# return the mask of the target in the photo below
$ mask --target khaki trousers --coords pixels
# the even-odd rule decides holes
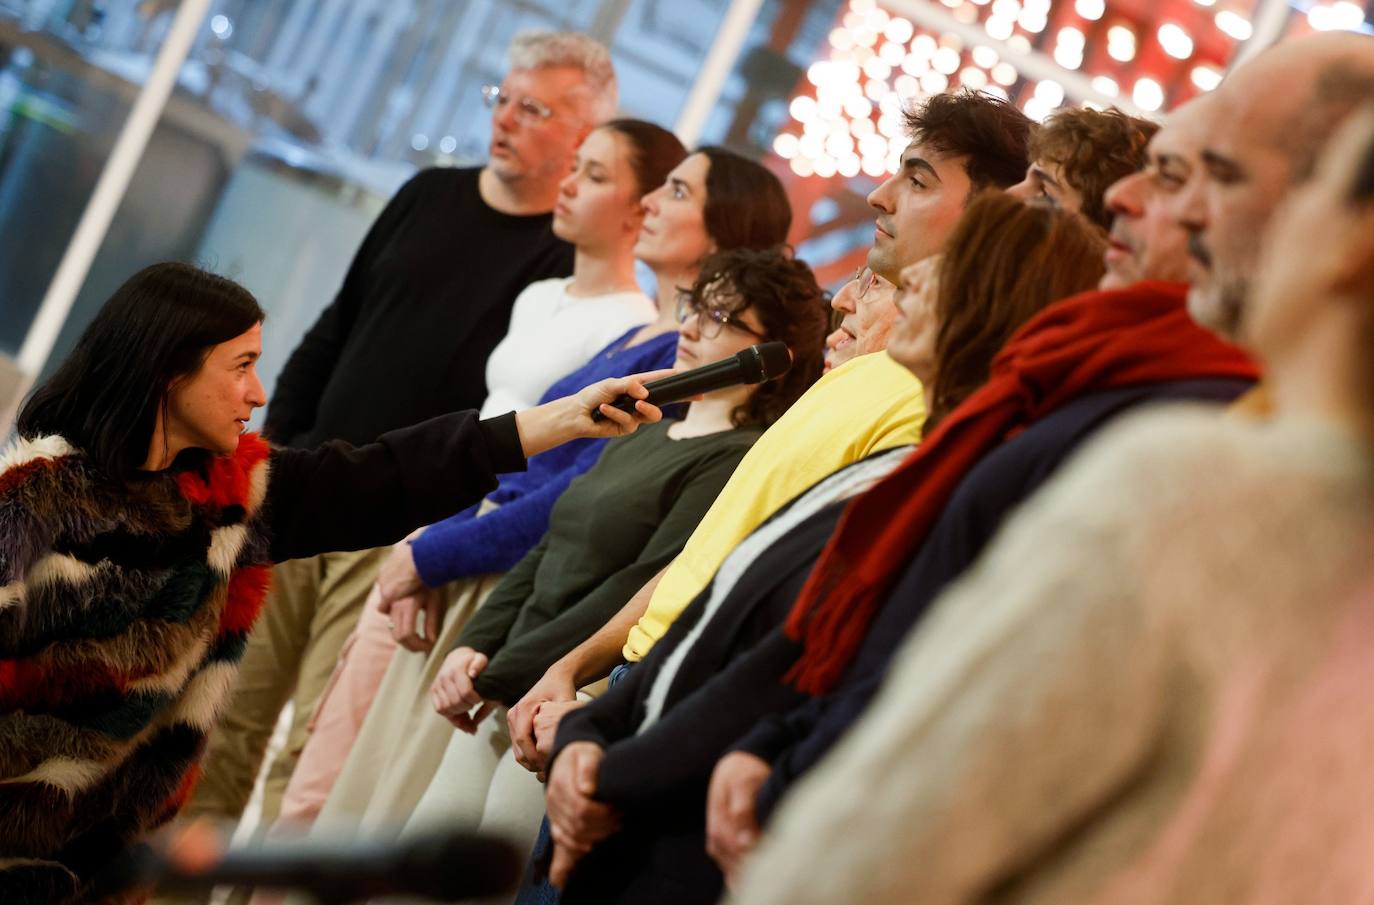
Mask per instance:
[[[410,817],[443,758],[449,739],[456,732],[448,721],[434,712],[428,693],[438,671],[471,616],[499,582],[502,574],[469,577],[443,586],[448,599],[443,626],[432,650],[425,654],[399,649],[395,652],[355,740],[312,829],[331,838],[357,836],[394,837]]]
[[[262,614],[251,632],[230,706],[209,738],[202,776],[185,812],[189,816],[210,816],[228,820],[240,818],[249,799],[270,738],[284,705],[291,699],[294,711],[285,747],[268,768],[264,790],[262,825],[267,827],[277,815],[283,793],[308,734],[309,719],[334,670],[342,646],[355,627],[380,565],[391,547],[356,552],[330,553],[279,564],[273,569],[273,587]]]

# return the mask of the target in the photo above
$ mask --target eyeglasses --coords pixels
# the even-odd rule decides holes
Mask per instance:
[[[728,327],[766,341],[763,335],[744,324],[737,314],[703,304],[688,290],[679,290],[676,310],[676,318],[679,324],[684,324],[693,316],[698,317],[699,332],[703,338],[713,339],[719,336],[723,328]]]
[[[503,108],[513,100],[516,104],[515,118],[521,125],[532,126],[547,121],[555,114],[549,106],[527,95],[515,99],[504,93],[500,86],[487,84],[480,87],[484,105],[490,109]]]
[[[879,277],[869,267],[865,266],[857,270],[853,279],[858,283],[856,294],[856,299],[862,299],[878,281]]]

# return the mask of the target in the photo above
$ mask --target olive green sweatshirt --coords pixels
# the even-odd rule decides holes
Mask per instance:
[[[512,705],[540,678],[549,666],[598,630],[651,578],[676,556],[761,430],[744,427],[699,437],[671,439],[667,420],[610,443],[594,467],[571,484],[553,508],[548,532],[540,543],[503,578],[460,635],[456,646],[468,646],[489,656],[489,664],[473,683],[480,695]]]

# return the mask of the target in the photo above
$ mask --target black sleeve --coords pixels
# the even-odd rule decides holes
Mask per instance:
[[[646,807],[685,784],[705,781],[719,758],[761,718],[797,705],[805,697],[781,679],[796,658],[799,647],[778,630],[690,695],[675,704],[646,732],[624,738],[608,747],[600,768],[597,797],[625,808]]]
[[[312,450],[274,449],[264,512],[273,562],[326,552],[367,549],[397,542],[412,530],[448,516],[476,502],[497,486],[497,474],[526,468],[513,413],[483,421],[472,411],[446,415],[382,435],[376,442],[356,447],[334,440]]]
[[[560,722],[549,764],[570,744],[580,741],[590,741],[606,749],[633,732],[634,716],[644,683],[651,680],[656,670],[645,669],[645,662],[631,666],[626,674],[602,695],[586,706],[568,712]]]
[[[323,312],[290,356],[273,389],[262,432],[272,442],[287,446],[313,428],[320,398],[344,349],[365,299],[365,289],[372,262],[422,194],[419,183],[424,174],[418,174],[403,186],[377,217],[355,255],[343,282],[333,301]]]
[[[822,759],[866,710],[882,682],[884,675],[877,675],[844,687],[825,697],[808,699],[806,703],[772,726],[772,741],[779,743],[780,750],[766,750],[761,743],[769,734],[767,729],[754,737],[752,752],[772,762],[773,772],[758,794],[756,810],[760,823],[765,823],[787,790],[811,768]],[[736,746],[736,750],[751,750],[743,743]]]
[[[500,650],[523,605],[533,591],[535,578],[548,547],[548,534],[503,577],[497,586],[472,616],[460,633],[454,648],[466,646],[491,657]]]

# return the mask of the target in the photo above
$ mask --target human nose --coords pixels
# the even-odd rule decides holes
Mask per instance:
[[[247,401],[251,407],[256,408],[266,405],[267,399],[264,385],[255,370],[253,370],[249,387]]]
[[[891,191],[897,176],[892,176],[882,183],[867,196],[867,201],[870,206],[884,213],[890,214],[894,211],[891,201]]]
[[[692,340],[696,340],[702,338],[702,313],[696,310],[690,310],[687,314],[685,319],[679,324],[679,333],[684,337]]]
[[[1031,185],[1029,176],[1020,182],[1010,187],[1005,190],[1006,194],[1018,200],[1025,201],[1029,200],[1034,195],[1034,191]]]
[[[1110,186],[1104,196],[1104,201],[1107,207],[1113,214],[1131,217],[1139,216],[1141,212],[1141,189],[1146,178],[1145,173],[1137,172],[1128,175],[1118,180]]]
[[[851,314],[856,312],[857,307],[854,301],[856,294],[855,282],[851,281],[831,298],[831,306],[834,311]]]
[[[502,96],[496,103],[492,111],[492,119],[494,124],[499,126],[503,130],[508,132],[513,130],[518,121],[516,105],[509,100]]]
[[[658,215],[659,210],[659,200],[665,188],[661,186],[645,195],[641,200],[641,204],[646,214]]]
[[[560,194],[571,199],[576,196],[576,186],[578,173],[576,169],[561,181],[559,186]]]

